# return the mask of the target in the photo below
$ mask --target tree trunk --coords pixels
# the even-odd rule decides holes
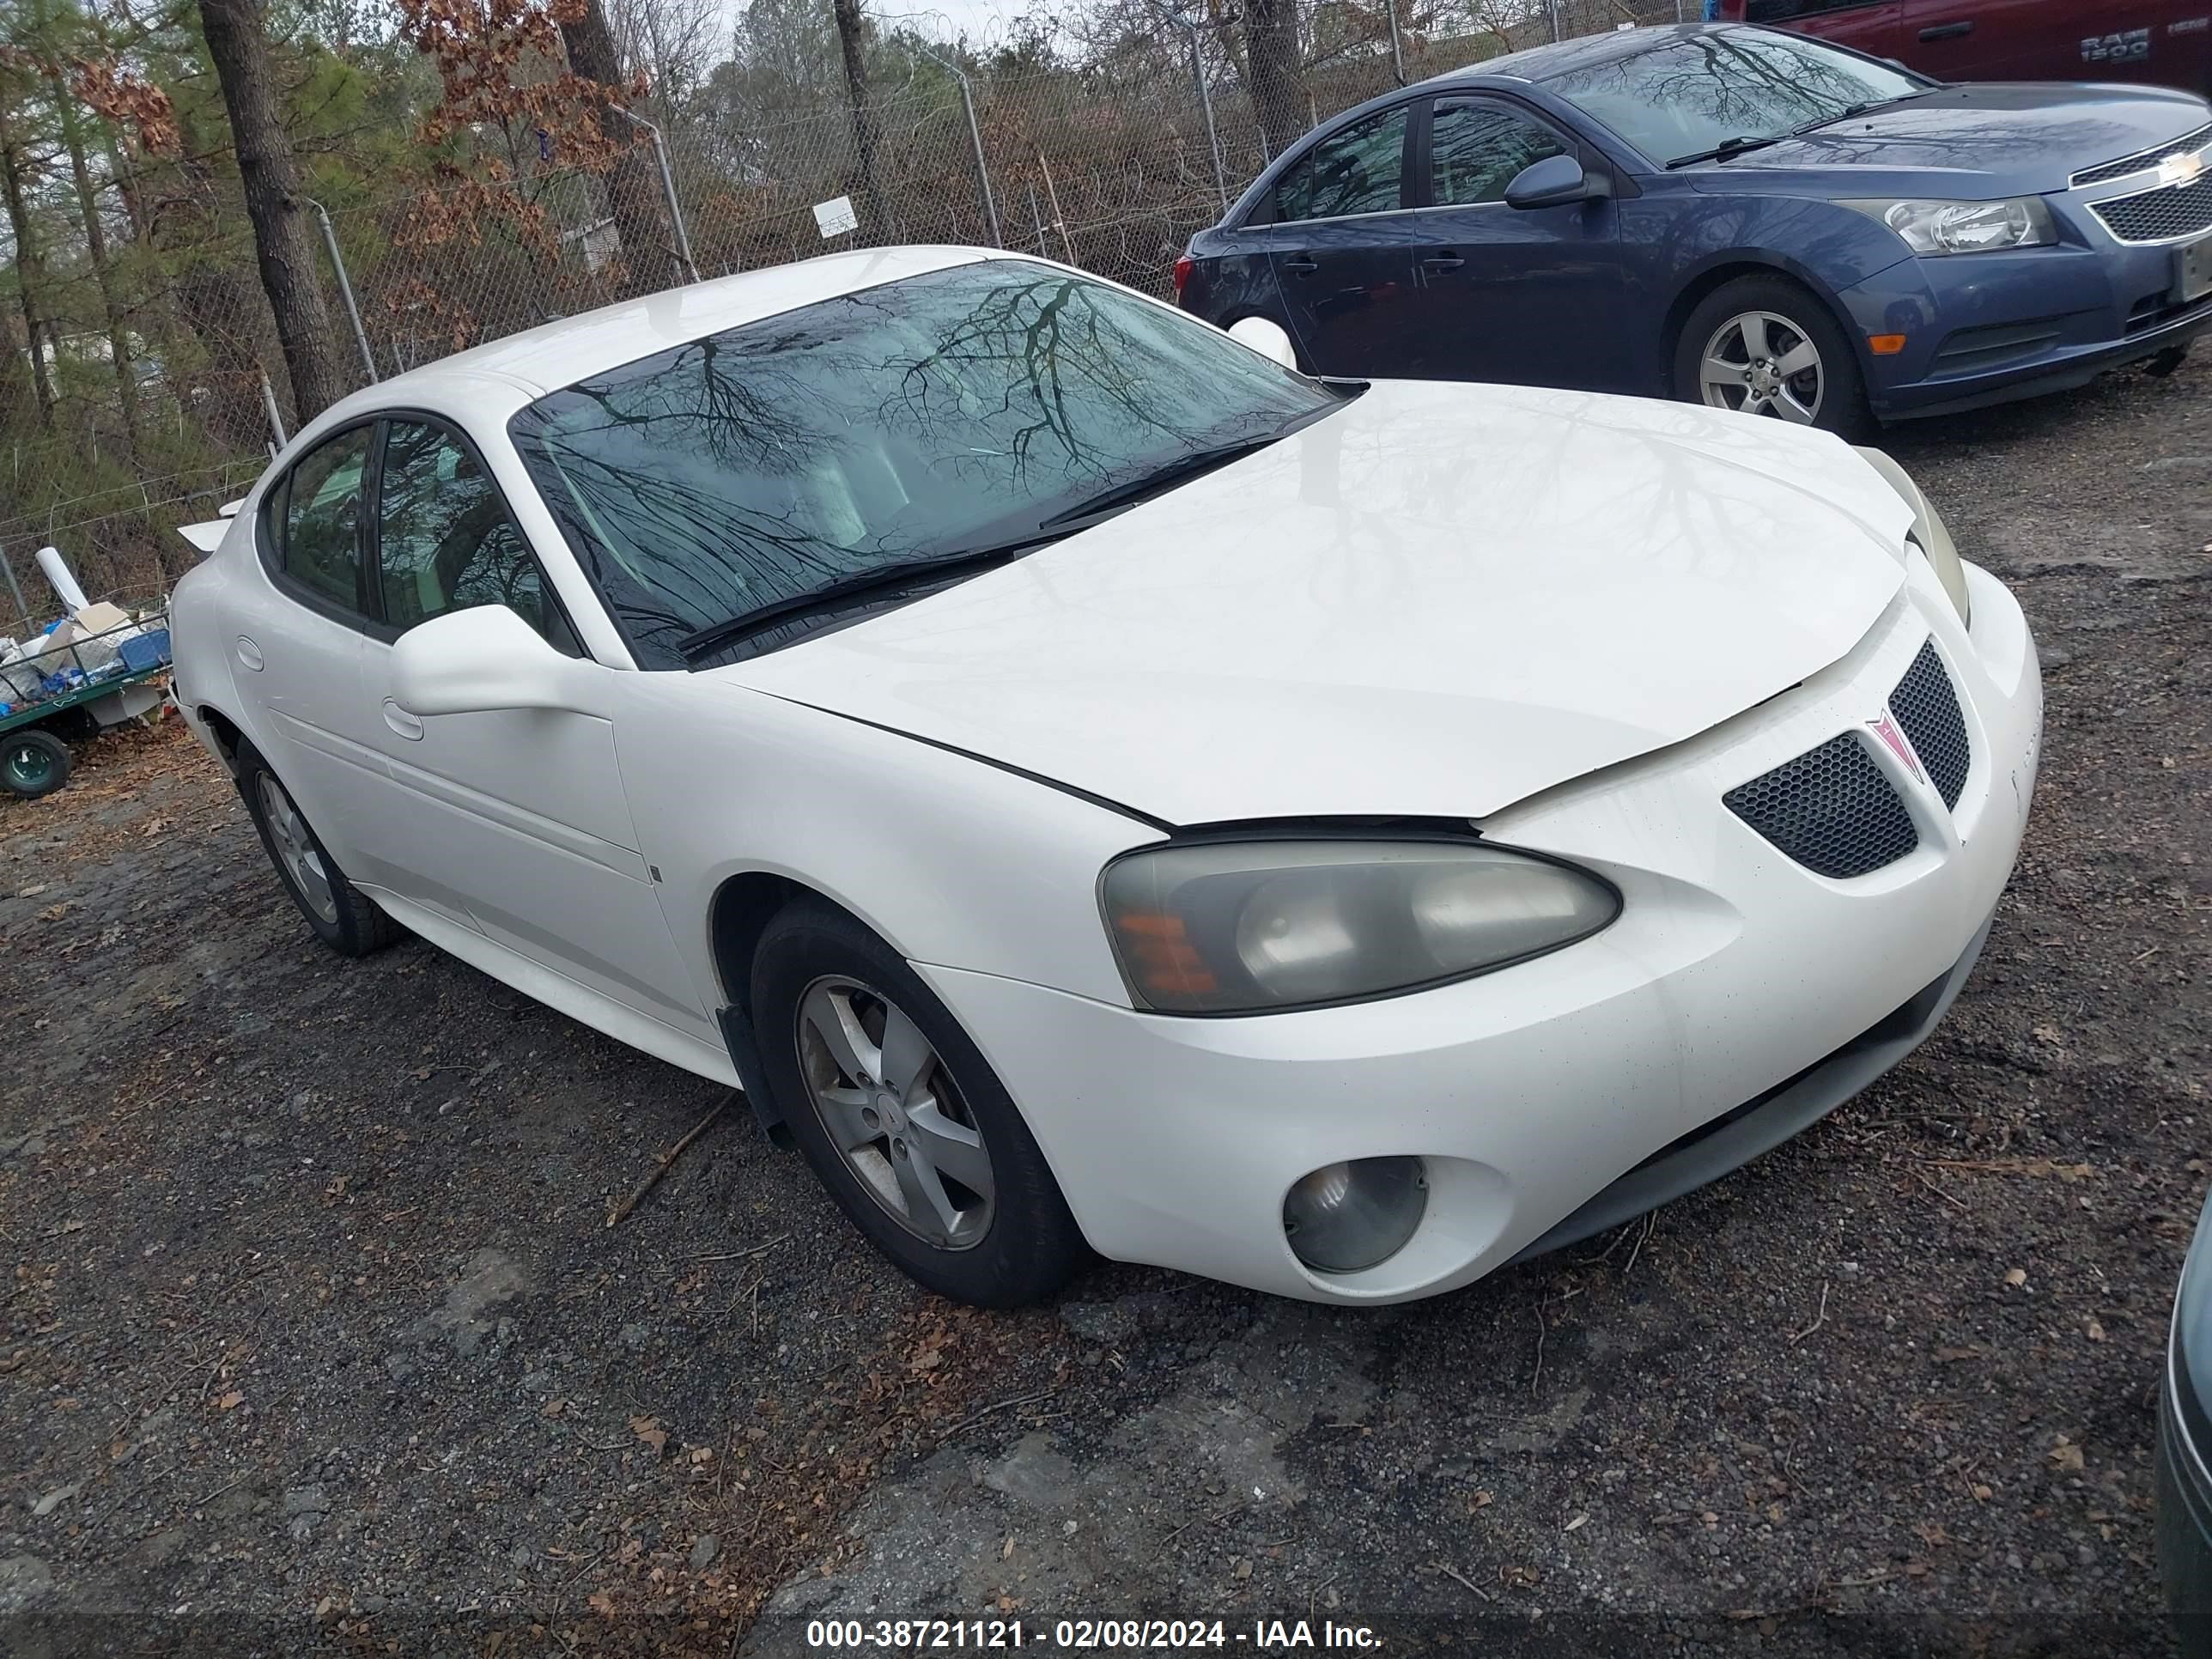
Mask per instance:
[[[894,240],[895,228],[890,220],[878,170],[877,128],[870,105],[863,51],[865,27],[858,0],[832,0],[850,106],[856,160],[855,191],[860,199],[860,236],[880,241]]]
[[[204,29],[228,116],[247,211],[254,232],[258,270],[291,381],[296,423],[304,424],[348,390],[322,291],[313,232],[298,192],[295,162],[279,118],[258,0],[199,0]]]
[[[104,228],[100,221],[98,202],[87,165],[77,106],[57,74],[49,77],[71,167],[90,260],[103,305],[122,418],[134,456],[140,444],[136,377],[123,308],[116,293]]]
[[[1244,19],[1249,85],[1259,124],[1270,155],[1279,155],[1307,130],[1307,101],[1303,83],[1302,58],[1298,38],[1296,0],[1246,0]]]
[[[604,179],[609,214],[615,221],[633,291],[645,292],[683,283],[688,278],[679,259],[656,164],[644,148],[635,144],[641,131],[617,112],[605,120],[609,137],[628,147]],[[587,0],[579,16],[558,25],[570,69],[576,74],[608,89],[608,103],[616,110],[623,110],[625,87],[620,57],[599,0]]]
[[[55,399],[47,351],[52,335],[40,309],[45,270],[24,197],[24,162],[7,122],[4,108],[0,108],[0,191],[3,194],[15,247],[19,297],[27,343],[33,386],[42,425],[52,426]]]

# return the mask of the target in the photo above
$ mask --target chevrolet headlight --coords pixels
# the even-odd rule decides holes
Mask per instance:
[[[1917,255],[1933,256],[2003,250],[2056,243],[2056,228],[2047,206],[2040,198],[2028,197],[1984,202],[1890,198],[1844,201],[1841,204],[1875,218],[1896,233]]]
[[[1287,839],[1183,842],[1138,850],[1109,865],[1102,881],[1102,903],[1119,963],[1138,1006],[1176,1013],[1254,1013],[1344,1001],[1405,991],[1517,962],[1577,941],[1607,927],[1620,912],[1618,893],[1594,876],[1564,864],[1463,841]]]

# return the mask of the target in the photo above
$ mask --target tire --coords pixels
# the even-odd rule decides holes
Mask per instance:
[[[1854,441],[1869,435],[1874,424],[1856,349],[1826,305],[1802,285],[1787,277],[1759,276],[1734,279],[1711,293],[1693,308],[1678,332],[1674,349],[1674,387],[1677,398],[1809,424]],[[1765,379],[1765,364],[1784,360],[1807,345],[1815,356],[1813,365],[1773,382]],[[1703,368],[1708,354],[1760,380],[1740,382],[1732,378],[1710,385]],[[1759,331],[1765,332],[1765,351],[1745,350]]]
[[[794,1140],[840,1209],[884,1255],[924,1287],[957,1302],[1000,1310],[1034,1303],[1060,1288],[1088,1254],[1057,1183],[1010,1096],[949,1010],[894,950],[852,917],[820,900],[799,900],[770,920],[757,945],[750,979],[752,1017],[769,1084]],[[861,1029],[847,1034],[843,1063],[820,1033],[848,1013]],[[909,1057],[890,1084],[875,1074],[886,1047]],[[896,1015],[909,1022],[889,1046],[882,1039]]]
[[[240,740],[235,752],[235,781],[270,862],[285,890],[317,938],[334,952],[347,957],[361,957],[386,947],[399,936],[401,929],[349,881],[267,763],[249,743]],[[295,860],[307,874],[295,872]]]
[[[24,728],[0,736],[0,785],[10,794],[22,799],[36,799],[61,789],[66,782],[71,768],[71,756],[67,744],[49,732],[35,728]]]

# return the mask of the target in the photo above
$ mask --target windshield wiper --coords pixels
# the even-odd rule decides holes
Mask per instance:
[[[1129,506],[1277,442],[1306,422],[1301,421],[1276,432],[1186,453],[1136,477],[1106,489],[1041,521],[1048,529]]]
[[[906,561],[855,574],[821,587],[783,599],[693,630],[677,641],[675,649],[688,660],[775,624],[828,610],[876,592],[894,591],[927,579],[970,571],[978,573],[1047,542],[1060,539],[1068,531],[1042,534],[1031,532],[1015,538],[939,556]]]
[[[1802,136],[1876,110],[1884,109],[1923,96],[1939,88],[1930,87],[1891,98],[1865,100],[1850,105],[1838,111],[1811,118],[1790,129],[1787,137]]]
[[[1738,155],[1778,143],[1784,135],[1759,136],[1737,135],[1728,138],[1711,149],[1674,158],[1665,163],[1667,169],[1673,170],[1709,161],[1724,161]]]

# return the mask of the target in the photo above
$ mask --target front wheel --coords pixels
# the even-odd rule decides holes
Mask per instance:
[[[923,1286],[954,1300],[995,1309],[1030,1304],[1058,1290],[1085,1257],[1085,1245],[1056,1182],[1010,1096],[948,1009],[896,952],[854,919],[823,902],[805,900],[785,909],[763,931],[751,975],[752,1014],[769,1081],[793,1138],[836,1204],[879,1250]]]
[[[69,746],[51,733],[39,729],[27,728],[0,737],[0,786],[19,799],[36,799],[59,790],[67,781],[71,763]]]
[[[1786,277],[1753,276],[1729,282],[1702,300],[1685,321],[1675,344],[1674,392],[1683,400],[1821,428],[1851,439],[1864,436],[1873,424],[1856,353],[1828,308],[1809,290]]]

